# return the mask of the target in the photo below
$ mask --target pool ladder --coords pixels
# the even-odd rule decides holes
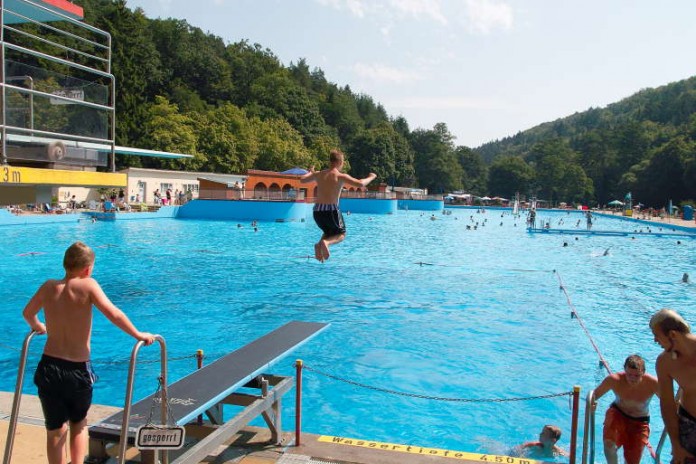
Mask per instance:
[[[585,409],[585,419],[583,439],[582,460],[582,464],[594,464],[595,460],[595,410],[592,404],[595,402],[594,389],[587,394]],[[653,457],[655,464],[660,464],[660,455],[666,439],[667,433],[666,427],[662,433]],[[676,395],[679,396],[679,391]]]
[[[37,332],[32,329],[25,338],[21,352],[16,384],[3,459],[3,464],[10,464],[12,453],[21,400],[29,346],[32,339]],[[136,359],[140,347],[144,345],[144,341],[138,341],[133,348],[131,356],[121,431],[119,458],[119,464],[125,463],[125,457],[127,448],[129,417],[132,404],[132,393],[134,381]],[[164,338],[156,334],[154,339],[160,343],[161,381],[161,423],[166,425],[168,417],[167,376],[167,363],[166,344]],[[168,464],[168,453],[165,449],[159,462],[163,464]],[[156,454],[159,451],[155,451],[154,462],[158,462]]]

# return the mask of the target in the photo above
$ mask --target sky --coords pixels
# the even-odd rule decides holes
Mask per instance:
[[[227,44],[247,40],[269,49],[286,67],[304,58],[311,69],[322,68],[327,80],[341,87],[348,85],[354,93],[366,93],[385,108],[390,117],[404,116],[411,129],[432,129],[436,123],[445,122],[457,145],[473,147],[594,107],[603,107],[647,88],[654,88],[696,75],[696,0],[246,0],[126,0],[129,8],[141,7],[148,18],[183,18],[191,25],[222,38]]]

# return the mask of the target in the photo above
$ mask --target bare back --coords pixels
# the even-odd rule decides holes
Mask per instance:
[[[694,374],[694,367],[696,367],[696,362],[685,355],[681,355],[676,359],[672,359],[671,353],[665,352],[658,357],[658,368],[664,369],[662,372],[666,373],[669,377],[669,382],[675,381],[683,392],[679,403],[691,414],[696,416],[696,377]],[[672,390],[671,395],[675,395]]]
[[[317,195],[316,202],[322,204],[338,204],[343,183],[342,173],[335,168],[323,170],[315,173],[314,179],[317,183]]]
[[[47,340],[44,350],[45,354],[59,358],[76,362],[89,361],[90,357],[90,341],[92,322],[92,314],[91,289],[96,283],[92,278],[71,278],[59,280],[49,280],[42,286],[38,292],[43,309],[47,331]]]

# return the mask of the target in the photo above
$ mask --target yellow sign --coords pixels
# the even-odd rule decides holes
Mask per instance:
[[[423,447],[412,445],[401,445],[388,443],[332,436],[319,436],[318,441],[322,442],[367,448],[386,451],[400,452],[419,455],[480,462],[494,464],[542,464],[542,461],[524,458],[519,458],[507,456],[465,452]]]
[[[31,168],[25,167],[14,167],[5,165],[0,167],[0,184],[27,185],[83,186],[88,187],[127,187],[127,175],[122,173],[106,173],[90,171],[75,171]]]

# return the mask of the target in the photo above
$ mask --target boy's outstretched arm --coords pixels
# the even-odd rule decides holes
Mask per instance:
[[[96,280],[92,279],[90,287],[90,295],[92,302],[109,320],[115,325],[128,334],[140,341],[144,341],[145,345],[149,345],[153,343],[155,339],[153,334],[145,332],[140,332],[133,324],[123,311],[116,307],[105,294]]]
[[[343,174],[342,177],[343,181],[347,184],[354,187],[366,187],[370,183],[377,177],[375,173],[371,173],[365,178],[361,179],[357,179],[347,174]]]
[[[306,174],[302,175],[299,179],[301,183],[307,183],[311,182],[315,180],[315,175],[314,166],[311,166]]]
[[[42,290],[45,284],[44,283],[37,291],[26,305],[23,311],[23,316],[26,321],[32,330],[39,334],[46,334],[46,326],[38,318],[38,313],[41,309],[43,305],[42,298]]]

